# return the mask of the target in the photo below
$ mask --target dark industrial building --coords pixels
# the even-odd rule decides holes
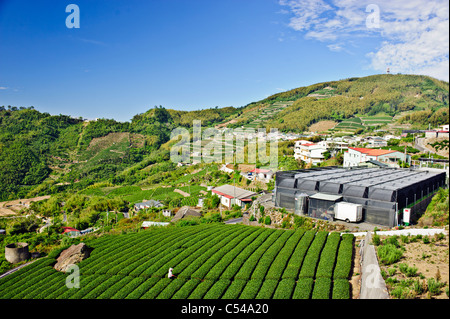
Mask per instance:
[[[293,211],[297,214],[323,219],[333,219],[334,211],[334,206],[337,202],[341,201],[363,205],[363,221],[386,226],[396,226],[402,218],[403,208],[410,208],[410,221],[414,224],[425,210],[433,194],[441,187],[446,187],[446,174],[420,170],[383,168],[354,168],[324,167],[310,169],[280,172],[276,172],[276,185],[273,194],[273,200],[276,207],[283,207]]]

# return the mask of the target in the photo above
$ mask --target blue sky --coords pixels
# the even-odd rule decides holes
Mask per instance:
[[[319,82],[383,73],[388,65],[393,72],[426,74],[448,81],[448,1],[401,0],[393,1],[311,0],[101,0],[38,0],[0,0],[0,105],[33,106],[39,111],[88,118],[110,118],[126,121],[156,105],[183,110],[231,106],[239,107],[282,91]],[[66,6],[72,3],[78,5],[80,12],[80,28],[66,28]],[[367,17],[375,11],[367,11],[367,6],[372,3],[378,4],[380,23],[374,28],[367,28]]]

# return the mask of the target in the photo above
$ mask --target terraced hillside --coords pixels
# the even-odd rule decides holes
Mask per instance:
[[[160,228],[122,235],[106,236],[86,242],[93,250],[89,258],[80,263],[80,287],[70,289],[65,286],[67,275],[52,269],[57,254],[50,255],[0,280],[0,298],[5,299],[190,299],[292,299],[330,299],[347,299],[351,297],[349,279],[352,267],[353,235],[342,235],[323,231],[283,230],[236,225],[215,224],[184,227]],[[169,267],[174,268],[175,279],[166,278]]]

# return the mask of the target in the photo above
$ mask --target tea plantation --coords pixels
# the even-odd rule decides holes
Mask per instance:
[[[0,298],[5,299],[199,299],[311,299],[351,299],[349,279],[352,269],[353,235],[311,230],[286,230],[263,228],[240,225],[204,224],[196,226],[159,228],[121,235],[104,236],[87,242],[93,250],[90,257],[78,264],[80,272],[80,288],[66,288],[66,279],[69,275],[57,271],[52,268],[56,261],[57,253],[42,258],[10,275],[0,279]],[[169,279],[166,274],[171,266],[177,278]]]

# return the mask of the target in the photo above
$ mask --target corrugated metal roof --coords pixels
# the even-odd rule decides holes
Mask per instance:
[[[227,195],[226,197],[231,198],[235,198],[239,199],[251,197],[257,195],[257,193],[237,187],[235,187],[231,185],[225,185],[214,188],[212,191],[216,193],[221,193],[222,196]]]

